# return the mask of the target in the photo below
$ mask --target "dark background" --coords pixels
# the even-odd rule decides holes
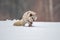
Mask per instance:
[[[24,12],[28,11],[29,10],[35,11],[37,13],[37,17],[38,17],[37,21],[46,21],[53,22],[51,21],[56,22],[60,22],[60,0],[0,0],[0,20],[4,20],[8,19],[12,20],[13,19],[21,19],[22,16]]]

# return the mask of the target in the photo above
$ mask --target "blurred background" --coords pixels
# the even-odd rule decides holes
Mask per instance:
[[[37,13],[37,17],[38,17],[37,21],[42,21],[47,22],[45,21],[52,22],[60,22],[60,0],[0,0],[0,20],[4,20],[9,19],[10,20],[17,19],[21,19],[22,16],[24,12],[28,11],[29,10],[33,11]]]

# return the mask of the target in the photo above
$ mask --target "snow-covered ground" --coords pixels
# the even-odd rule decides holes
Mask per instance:
[[[32,27],[28,27],[27,25],[29,24],[27,24],[24,26],[13,26],[13,23],[17,20],[10,21],[12,20],[7,20],[5,21],[0,21],[0,40],[60,40],[60,22],[34,22]]]

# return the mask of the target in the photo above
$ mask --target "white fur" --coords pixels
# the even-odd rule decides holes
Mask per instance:
[[[32,22],[38,19],[37,18],[37,17],[35,12],[31,11],[28,11],[23,14],[25,15],[23,15],[21,20],[26,24],[26,23],[30,23],[28,24],[31,25],[31,21]],[[30,17],[30,14],[34,15]],[[18,20],[16,24],[15,22],[15,25],[19,22]],[[33,19],[32,20],[32,18],[33,18]]]

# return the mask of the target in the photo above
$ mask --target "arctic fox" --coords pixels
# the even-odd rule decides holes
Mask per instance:
[[[23,14],[25,15],[23,15],[21,20],[17,21],[12,25],[17,26],[23,26],[27,23],[30,25],[28,26],[32,26],[33,21],[36,21],[37,19],[36,13],[32,11],[28,11]]]

